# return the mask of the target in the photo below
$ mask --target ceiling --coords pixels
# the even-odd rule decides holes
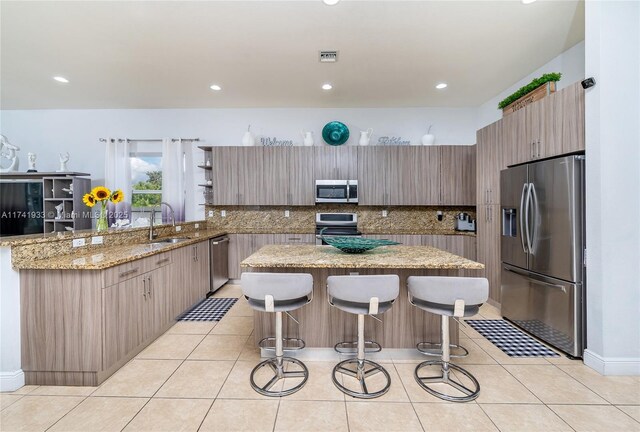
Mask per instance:
[[[1,25],[0,66],[1,77],[0,100],[3,109],[275,107],[455,107],[480,105],[584,38],[584,3],[580,1],[541,1],[524,6],[520,1],[342,1],[335,6],[325,6],[320,0],[280,1],[259,1],[129,2],[1,1],[0,6]],[[339,61],[334,64],[320,64],[318,50],[339,50]],[[59,84],[51,78],[57,75],[69,78],[70,84]],[[334,85],[331,91],[323,91],[320,86],[328,81]],[[450,85],[442,91],[434,88],[441,80]],[[211,91],[210,84],[222,85],[222,91]]]

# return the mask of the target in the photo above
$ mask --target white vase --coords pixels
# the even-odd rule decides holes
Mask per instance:
[[[242,145],[245,146],[254,146],[255,144],[255,139],[253,135],[250,131],[246,131],[242,139]]]
[[[423,145],[433,145],[435,141],[435,135],[431,134],[424,134],[421,140]]]

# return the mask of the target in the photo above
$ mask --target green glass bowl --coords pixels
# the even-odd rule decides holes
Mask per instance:
[[[342,145],[348,140],[349,136],[349,130],[347,126],[343,123],[338,121],[332,121],[325,125],[322,131],[322,136],[325,142],[330,145],[335,146]]]
[[[384,239],[370,239],[353,236],[324,236],[323,234],[324,228],[320,233],[321,239],[328,244],[346,253],[353,254],[360,254],[380,246],[397,245],[401,243]]]

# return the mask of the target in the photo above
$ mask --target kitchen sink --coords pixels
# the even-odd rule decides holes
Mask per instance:
[[[156,239],[153,241],[149,243],[152,244],[174,244],[189,240],[191,240],[190,239],[186,237],[180,238],[181,237],[178,237],[174,238]]]

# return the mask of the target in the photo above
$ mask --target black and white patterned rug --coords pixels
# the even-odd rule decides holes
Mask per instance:
[[[237,301],[237,298],[207,298],[198,303],[178,317],[176,321],[220,321],[223,317]]]
[[[513,326],[504,320],[466,320],[465,323],[469,325],[508,355],[512,357],[560,357],[557,353]]]

